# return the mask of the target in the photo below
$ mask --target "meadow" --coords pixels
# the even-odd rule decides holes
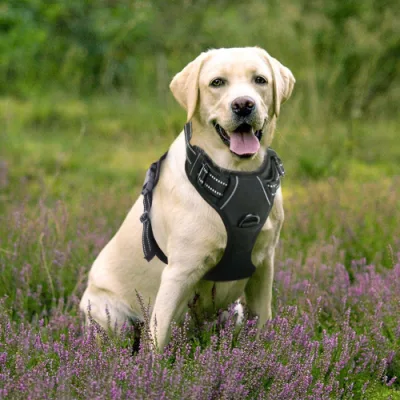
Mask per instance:
[[[399,23],[393,1],[346,2],[321,0],[317,2],[253,1],[251,8],[237,1],[162,2],[158,1],[93,1],[81,2],[24,0],[22,9],[18,2],[7,1],[1,6],[2,58],[0,73],[0,399],[310,399],[400,399],[400,174],[398,42]],[[136,329],[127,325],[120,334],[108,335],[95,325],[85,332],[78,306],[92,261],[116,231],[140,192],[147,166],[164,152],[183,127],[185,115],[168,92],[168,79],[205,48],[249,44],[263,46],[292,70],[298,81],[292,98],[283,106],[273,146],[284,162],[286,173],[283,183],[285,221],[276,257],[273,316],[257,338],[253,320],[246,320],[242,327],[234,328],[233,317],[223,322],[217,309],[215,319],[188,333],[190,313],[182,326],[174,326],[171,344],[161,353],[154,351],[144,324],[140,350],[132,355]],[[187,17],[179,24],[173,23],[182,10]],[[247,26],[244,34],[237,26]]]
[[[141,130],[140,125],[147,117],[145,108],[138,111],[138,105],[123,98],[70,99],[56,95],[39,101],[19,100],[9,97],[2,100],[2,121],[6,129],[1,141],[2,157],[1,173],[0,278],[1,316],[0,330],[0,398],[15,398],[222,398],[316,399],[325,398],[397,398],[400,369],[400,234],[399,230],[400,206],[399,176],[390,173],[392,166],[376,162],[370,164],[363,157],[379,157],[373,146],[360,140],[359,156],[348,159],[341,172],[308,178],[309,168],[317,168],[311,160],[319,151],[310,152],[306,125],[299,130],[289,104],[283,112],[275,147],[285,162],[287,173],[283,184],[286,218],[277,256],[274,296],[274,319],[268,324],[259,338],[255,338],[253,322],[249,320],[238,333],[231,324],[205,324],[194,337],[186,335],[185,327],[176,328],[172,345],[162,354],[155,354],[145,339],[138,355],[131,356],[134,335],[131,328],[97,346],[93,332],[85,336],[77,307],[91,263],[118,227],[138,194],[147,165],[168,147],[185,116],[175,107],[170,115],[166,109]],[[390,124],[385,123],[388,136],[379,136],[380,148],[393,148],[395,141],[390,142]],[[360,130],[379,131],[379,126],[361,126]],[[339,147],[341,139],[339,135],[331,140]],[[299,158],[304,154],[309,158],[309,165]],[[324,145],[320,152],[333,150]],[[133,109],[143,120],[132,116]]]

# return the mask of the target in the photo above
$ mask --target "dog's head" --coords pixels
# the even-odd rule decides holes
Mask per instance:
[[[295,81],[291,71],[276,60],[265,51],[259,48],[235,48],[227,49],[211,50],[200,55],[173,78],[170,87],[172,92],[177,100],[187,111],[187,120],[196,121],[203,135],[207,135],[205,146],[209,148],[222,150],[236,158],[244,159],[253,158],[261,152],[265,151],[263,144],[269,144],[275,123],[275,119],[279,116],[280,106],[290,97]]]

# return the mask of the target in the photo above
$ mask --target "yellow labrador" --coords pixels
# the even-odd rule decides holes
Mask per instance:
[[[143,257],[141,215],[143,211],[143,197],[139,197],[117,233],[99,254],[90,271],[88,286],[81,301],[81,308],[87,315],[89,302],[92,316],[102,327],[107,327],[107,309],[113,324],[121,325],[126,320],[144,319],[136,295],[137,290],[152,306],[151,331],[161,349],[169,340],[171,321],[179,321],[188,310],[188,305],[196,294],[197,306],[206,313],[216,309],[225,308],[244,294],[249,312],[258,316],[258,323],[261,327],[271,316],[271,301],[274,266],[274,254],[284,217],[281,189],[277,191],[273,208],[258,237],[251,256],[256,272],[249,278],[235,281],[215,283],[201,279],[205,273],[216,265],[224,251],[227,240],[225,227],[215,210],[207,204],[190,183],[185,172],[185,139],[183,131],[172,144],[162,166],[160,179],[154,192],[151,218],[155,239],[168,258],[168,266],[155,257],[149,264]],[[193,134],[191,142],[205,150],[214,163],[223,168],[235,171],[253,171],[259,168],[263,161],[267,147],[271,144],[280,107],[291,95],[295,80],[290,71],[261,48],[233,48],[206,51],[200,55],[173,78],[170,87],[175,98],[187,110],[187,120],[192,122]],[[247,116],[246,123],[250,126],[245,134],[237,133],[238,124],[237,109],[250,109],[251,118]],[[254,132],[262,130],[261,144]]]

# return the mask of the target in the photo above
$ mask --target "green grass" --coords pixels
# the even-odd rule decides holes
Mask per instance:
[[[120,222],[136,197],[149,164],[162,154],[180,131],[185,119],[184,112],[172,102],[163,106],[123,96],[78,98],[70,97],[58,93],[51,96],[23,100],[10,97],[0,99],[0,119],[3,129],[0,139],[0,159],[6,163],[8,185],[2,185],[0,207],[5,213],[9,204],[26,200],[34,205],[39,198],[49,203],[62,199],[73,209],[91,199],[111,198],[113,204],[123,203],[125,207],[121,213],[119,206],[111,206],[107,212]],[[315,121],[301,116],[300,101],[295,98],[292,104],[284,107],[273,145],[283,159],[287,173],[283,185],[287,220],[281,238],[296,237],[296,245],[291,244],[290,254],[304,254],[314,251],[314,241],[322,239],[329,243],[334,236],[345,248],[345,260],[366,256],[371,261],[379,260],[388,266],[387,245],[397,245],[399,212],[398,166],[400,162],[400,144],[396,130],[397,120],[349,121],[337,121],[325,115]],[[310,208],[313,212],[308,224],[304,223],[303,213]]]
[[[74,181],[80,184],[94,179],[97,185],[108,185],[117,178],[121,180],[146,169],[149,162],[166,149],[183,126],[185,115],[173,102],[161,105],[147,100],[141,101],[121,96],[80,99],[64,97],[60,94],[29,100],[19,100],[9,97],[0,99],[0,116],[3,129],[1,137],[1,155],[13,166],[10,170],[12,180],[24,177],[31,180],[50,179],[54,180],[61,175],[70,185]],[[345,121],[330,119],[324,115],[315,120],[301,116],[301,99],[294,98],[294,103],[284,107],[273,147],[284,157],[289,179],[318,179],[333,176],[343,179],[369,181],[396,174],[400,158],[400,147],[397,135],[398,120]]]

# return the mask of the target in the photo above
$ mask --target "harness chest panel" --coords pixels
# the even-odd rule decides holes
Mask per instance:
[[[191,133],[191,123],[185,124],[186,154],[185,171],[190,182],[205,201],[218,212],[223,222],[227,233],[227,244],[222,257],[216,266],[206,273],[203,279],[213,281],[231,281],[249,278],[256,269],[251,260],[251,256],[256,240],[272,209],[276,192],[280,185],[280,179],[284,174],[283,166],[279,158],[273,150],[268,149],[263,163],[258,170],[251,172],[239,172],[222,169],[216,165],[200,147],[190,145]],[[149,178],[143,188],[145,211],[144,215],[143,246],[145,257],[150,261],[156,254],[162,261],[167,262],[167,258],[155,242],[153,235],[148,233],[151,226],[146,208],[149,202],[146,198],[147,187],[151,186],[151,191],[155,185]],[[156,246],[145,246],[149,241],[150,236]],[[152,174],[158,178],[159,171]]]

